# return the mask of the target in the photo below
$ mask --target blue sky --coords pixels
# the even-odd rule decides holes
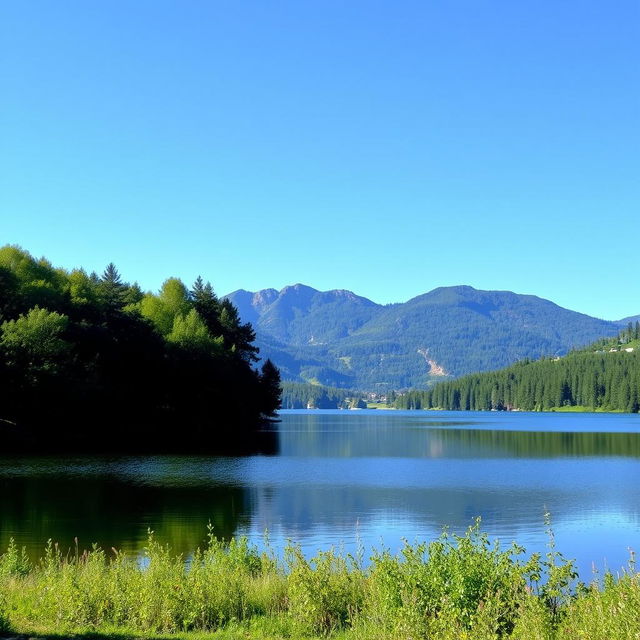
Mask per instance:
[[[637,0],[512,2],[481,0],[362,1],[112,0],[108,2],[5,0],[0,8],[0,243],[15,243],[62,266],[100,270],[113,260],[126,278],[154,290],[171,274],[190,282],[200,273],[222,294],[238,288],[253,290],[302,282],[320,289],[347,288],[380,302],[402,301],[438,286],[458,284],[536,294],[573,309],[609,319],[640,313],[640,281],[637,270],[640,186],[640,5]]]

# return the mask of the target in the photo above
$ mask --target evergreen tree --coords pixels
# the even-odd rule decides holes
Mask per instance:
[[[241,358],[247,362],[257,362],[259,349],[253,344],[256,336],[250,323],[242,324],[239,315],[238,310],[228,299],[224,299],[221,303],[220,308],[220,323],[222,328],[225,344],[234,350]]]
[[[125,302],[125,294],[127,286],[122,282],[121,277],[115,265],[111,262],[106,267],[99,281],[99,288],[100,296],[107,312],[112,312],[121,309]]]
[[[267,359],[262,366],[261,370],[260,381],[261,392],[263,397],[263,407],[262,411],[265,416],[271,417],[275,416],[277,411],[281,405],[281,400],[282,396],[280,372],[270,359]]]
[[[209,331],[212,336],[222,336],[224,332],[220,320],[220,315],[221,311],[220,302],[214,292],[213,288],[209,282],[205,284],[200,276],[198,276],[190,292],[190,299],[198,313],[207,326]]]

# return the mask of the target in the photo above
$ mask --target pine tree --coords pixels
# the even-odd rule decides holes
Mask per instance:
[[[111,262],[106,267],[99,281],[99,286],[100,296],[104,305],[108,311],[114,311],[119,309],[125,304],[125,294],[128,285],[122,282],[121,277],[115,265]]]
[[[277,411],[281,405],[281,398],[282,394],[280,373],[270,359],[267,359],[262,366],[260,378],[261,396],[262,396],[261,409],[262,414],[269,417],[275,416]]]
[[[220,320],[220,315],[221,309],[220,302],[214,292],[213,288],[209,282],[205,284],[200,276],[198,276],[189,294],[192,304],[206,325],[212,337],[222,336],[224,332]]]
[[[226,346],[233,347],[240,357],[247,362],[257,362],[259,349],[253,343],[256,337],[255,333],[250,323],[241,324],[240,318],[238,310],[228,299],[224,299],[221,303],[220,321]]]

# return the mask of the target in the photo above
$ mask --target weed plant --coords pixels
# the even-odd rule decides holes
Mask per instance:
[[[397,555],[385,549],[375,550],[366,568],[360,558],[335,550],[323,551],[308,560],[297,545],[288,545],[281,562],[272,551],[261,551],[242,537],[228,542],[217,539],[210,528],[206,546],[185,559],[155,540],[151,532],[142,557],[131,557],[113,550],[108,553],[97,547],[82,553],[76,548],[65,554],[50,541],[41,560],[33,564],[13,542],[0,558],[0,633],[61,634],[101,633],[110,636],[202,636],[261,639],[328,637],[347,640],[429,639],[434,640],[498,640],[506,637],[521,640],[640,640],[640,576],[633,568],[616,578],[610,574],[588,586],[577,583],[573,564],[556,551],[551,530],[548,554],[526,557],[524,549],[514,544],[504,549],[490,541],[477,522],[462,537],[445,532],[430,544],[405,544]]]

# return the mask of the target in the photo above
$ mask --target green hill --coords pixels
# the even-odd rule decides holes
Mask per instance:
[[[600,340],[586,348],[572,352],[564,357],[546,358],[535,362],[523,361],[502,370],[470,375],[435,385],[431,390],[408,392],[397,399],[395,406],[402,409],[423,409],[436,408],[452,410],[511,410],[542,411],[553,410],[576,411],[580,410],[638,412],[640,408],[640,323],[636,321],[614,338]]]

